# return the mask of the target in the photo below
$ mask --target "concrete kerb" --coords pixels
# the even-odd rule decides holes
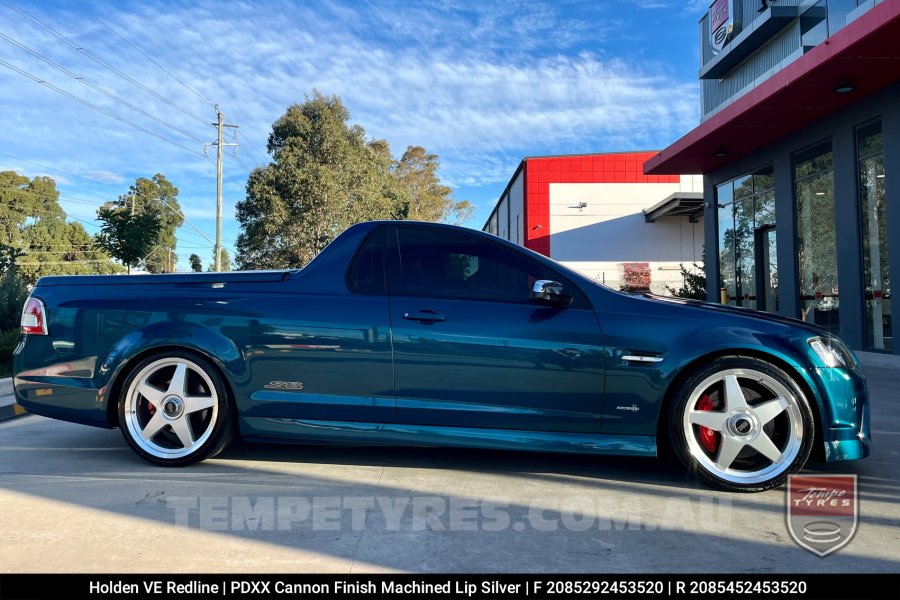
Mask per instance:
[[[13,418],[22,415],[27,414],[25,410],[15,402],[15,398],[13,390],[12,378],[4,378],[0,380],[0,421]]]

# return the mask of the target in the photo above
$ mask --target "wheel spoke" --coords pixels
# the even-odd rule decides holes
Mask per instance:
[[[727,412],[738,408],[742,408],[747,406],[745,398],[736,375],[728,375],[724,377],[725,399],[725,411]]]
[[[166,392],[151,385],[145,380],[137,386],[137,392],[155,407],[159,409],[159,403]]]
[[[184,410],[186,415],[188,414],[213,407],[216,403],[216,398],[212,397],[198,396],[187,396],[183,397],[185,407]]]
[[[760,433],[760,435],[748,445],[774,463],[778,461],[782,458],[782,453],[774,444],[770,438],[764,433]]]
[[[175,421],[171,424],[174,431],[186,450],[194,446],[195,440],[189,421],[185,416]]]
[[[801,391],[796,389],[787,378],[757,360],[739,357],[723,359],[722,366],[695,378],[680,398],[678,417],[678,451],[687,455],[687,460],[705,478],[716,484],[738,486],[744,489],[767,489],[792,468],[798,468],[798,461],[805,460],[803,453],[804,434],[808,435],[809,425],[803,408],[807,400]]]
[[[779,397],[762,403],[761,403],[753,407],[753,410],[759,419],[761,424],[766,424],[784,411],[789,406],[789,402],[784,397]]]
[[[176,394],[182,397],[185,393],[187,372],[187,366],[183,363],[178,363],[175,370],[168,388],[168,393]]]
[[[689,419],[692,424],[708,428],[719,432],[723,431],[725,424],[725,414],[717,412],[692,410],[689,415]]]
[[[166,422],[161,415],[161,411],[158,410],[148,422],[141,432],[141,436],[146,440],[150,441],[166,424]]]
[[[728,469],[736,457],[743,448],[745,444],[728,436],[723,436],[723,440],[718,454],[716,458],[716,465],[719,469],[724,470]]]
[[[128,438],[140,451],[160,460],[176,460],[194,455],[208,443],[218,422],[219,404],[219,382],[214,374],[207,371],[206,367],[185,357],[160,356],[134,373],[126,395],[127,402],[124,420],[121,424]]]

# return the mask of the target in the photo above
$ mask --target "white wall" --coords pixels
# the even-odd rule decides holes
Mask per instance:
[[[665,294],[665,286],[682,287],[679,262],[687,267],[702,261],[703,223],[690,223],[686,217],[664,217],[653,223],[645,223],[643,209],[651,207],[675,192],[702,192],[702,176],[685,175],[679,183],[586,183],[550,184],[550,203],[551,257],[591,278],[618,289],[621,264],[625,262],[649,262],[651,271],[651,290]],[[583,208],[576,208],[582,202],[587,205]]]
[[[507,210],[509,205],[509,199],[504,195],[497,207],[498,231],[497,235],[502,238],[509,239],[508,230]]]
[[[509,189],[510,215],[510,230],[508,239],[518,244],[523,245],[525,240],[524,229],[524,168],[513,181]]]

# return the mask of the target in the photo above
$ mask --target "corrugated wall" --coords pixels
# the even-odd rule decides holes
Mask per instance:
[[[769,77],[788,63],[801,55],[801,32],[799,19],[773,37],[770,42],[749,57],[720,80],[702,80],[702,118],[706,118],[730,101],[742,95],[751,89],[758,83]]]

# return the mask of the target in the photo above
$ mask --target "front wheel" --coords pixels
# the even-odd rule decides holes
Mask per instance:
[[[746,357],[722,357],[693,373],[676,394],[669,415],[670,436],[676,453],[688,469],[713,486],[732,491],[752,492],[765,490],[784,484],[788,475],[800,471],[809,456],[814,437],[814,423],[809,403],[802,391],[783,370],[762,360]]]
[[[207,360],[188,352],[174,351],[147,357],[136,365],[127,378],[122,388],[123,392],[119,402],[119,425],[127,442],[138,455],[149,462],[161,466],[185,466],[213,456],[226,447],[233,435],[232,412],[224,383],[217,372]]]

